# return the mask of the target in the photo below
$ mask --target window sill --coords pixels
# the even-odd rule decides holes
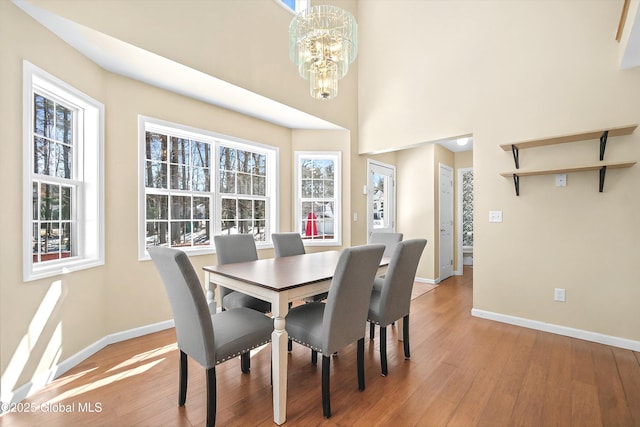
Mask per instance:
[[[40,266],[30,269],[24,272],[23,282],[28,282],[60,275],[67,274],[104,265],[104,259],[79,259],[74,261],[55,263],[54,265]]]

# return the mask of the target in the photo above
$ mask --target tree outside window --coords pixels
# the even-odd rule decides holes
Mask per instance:
[[[276,172],[277,150],[257,143],[241,142],[235,138],[216,135],[206,131],[140,116],[140,155],[143,160],[140,171],[140,183],[144,197],[140,202],[140,235],[139,258],[147,258],[146,247],[159,246],[178,247],[190,253],[210,253],[214,251],[212,234],[253,234],[257,244],[269,244],[270,232],[276,222],[275,209],[270,199],[276,195]]]

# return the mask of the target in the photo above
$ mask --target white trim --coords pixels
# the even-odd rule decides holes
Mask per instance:
[[[147,131],[163,133],[184,138],[196,140],[211,144],[212,149],[210,179],[210,194],[212,198],[211,215],[210,245],[197,247],[181,247],[189,255],[199,255],[216,253],[212,237],[220,232],[220,203],[222,195],[218,192],[219,174],[219,146],[223,145],[228,147],[244,149],[265,155],[267,164],[267,189],[266,198],[267,222],[265,226],[266,242],[256,242],[257,249],[271,248],[272,244],[270,238],[271,234],[277,227],[279,223],[279,159],[280,151],[278,147],[206,130],[138,114],[138,261],[151,260],[146,250],[146,202],[145,171],[144,167],[146,156],[144,143]]]
[[[367,241],[369,241],[370,236],[373,231],[373,214],[372,210],[373,200],[373,189],[371,183],[369,182],[372,172],[372,166],[375,166],[392,170],[391,181],[391,197],[389,210],[389,214],[391,217],[390,232],[396,232],[397,216],[397,194],[396,179],[397,173],[396,166],[371,159],[367,159],[366,182],[366,187],[367,191],[366,198],[366,207],[367,211],[366,215],[367,221]]]
[[[523,318],[477,309],[470,310],[472,316],[527,328],[556,334],[593,342],[635,351],[640,351],[640,341],[637,341],[574,328]]]
[[[310,0],[296,0],[295,3],[296,10],[293,10],[281,0],[274,0],[275,2],[281,6],[284,10],[288,11],[291,15],[295,15],[300,12],[310,7]]]
[[[104,237],[105,233],[104,192],[104,105],[24,59],[23,64],[23,248],[23,278],[25,282],[103,265],[105,261]],[[74,167],[78,176],[73,179],[81,181],[76,190],[76,210],[77,228],[75,233],[77,256],[65,259],[34,264],[32,260],[32,247],[29,243],[32,239],[33,220],[32,215],[32,188],[34,176],[32,164],[33,154],[33,95],[37,86],[39,93],[47,93],[62,99],[65,103],[78,111],[75,131],[79,139],[74,149]],[[58,181],[54,176],[52,181]]]
[[[293,162],[294,160],[294,175],[293,180],[294,186],[294,213],[292,230],[300,232],[298,221],[301,216],[301,189],[300,164],[300,159],[313,159],[332,160],[336,162],[336,167],[334,171],[334,239],[303,239],[303,245],[316,247],[327,246],[342,246],[342,229],[343,217],[342,188],[343,184],[342,175],[342,151],[324,151],[306,150],[304,151],[294,151]]]
[[[417,282],[421,283],[430,284],[434,285],[439,283],[437,280],[424,278],[419,277],[415,277],[414,281]]]
[[[35,378],[13,391],[2,395],[0,400],[4,403],[17,403],[28,397],[43,388],[68,371],[81,363],[102,349],[109,345],[174,327],[174,319],[156,323],[108,335],[104,337],[42,373],[38,374]]]
[[[454,168],[439,161],[438,173],[438,238],[438,269],[439,277],[442,273],[441,269],[442,265],[442,249],[441,251],[442,243],[441,233],[439,230],[442,230],[442,213],[443,209],[442,198],[442,184],[441,182],[443,169],[451,172],[451,191],[453,192],[454,188],[453,184],[454,174]],[[455,250],[455,242],[453,228],[453,223],[451,226],[451,247],[452,251],[451,256],[453,261]],[[455,203],[454,195],[452,193],[451,198],[451,208],[452,222],[453,222]],[[452,276],[456,274],[454,264],[451,266]],[[442,279],[438,278],[438,284]]]

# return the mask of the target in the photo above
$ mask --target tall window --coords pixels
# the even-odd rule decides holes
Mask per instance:
[[[221,234],[252,233],[256,241],[265,242],[267,238],[266,229],[266,208],[268,203],[267,192],[267,154],[220,145],[219,150],[219,189],[221,201]]]
[[[275,228],[276,215],[271,200],[275,195],[277,151],[270,147],[213,134],[209,132],[140,116],[141,142],[141,191],[144,195],[140,210],[144,214],[141,218],[140,258],[147,258],[146,247],[158,245],[176,247],[195,253],[212,253],[214,248],[212,234],[252,233],[258,245],[269,243],[270,230]]]
[[[24,253],[24,281],[31,280],[104,264],[103,235],[103,198],[102,153],[103,105],[29,63],[24,61],[24,123],[25,128],[24,183],[24,233],[27,243]]]
[[[146,246],[165,245],[184,248],[210,245],[212,201],[210,179],[212,144],[192,139],[185,135],[177,136],[159,129],[145,131],[145,165],[144,169],[146,196]]]
[[[339,152],[296,152],[295,156],[296,168],[296,229],[309,244],[325,245],[341,245],[341,208],[340,199],[341,177],[341,158]]]

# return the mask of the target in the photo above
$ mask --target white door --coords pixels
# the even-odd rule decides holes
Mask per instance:
[[[443,280],[453,275],[453,251],[454,247],[453,218],[453,168],[440,164],[439,169],[439,185],[440,189],[439,194],[439,261],[439,281]]]
[[[367,193],[367,237],[374,231],[379,232],[395,232],[395,166],[368,160],[368,174],[366,191]]]

